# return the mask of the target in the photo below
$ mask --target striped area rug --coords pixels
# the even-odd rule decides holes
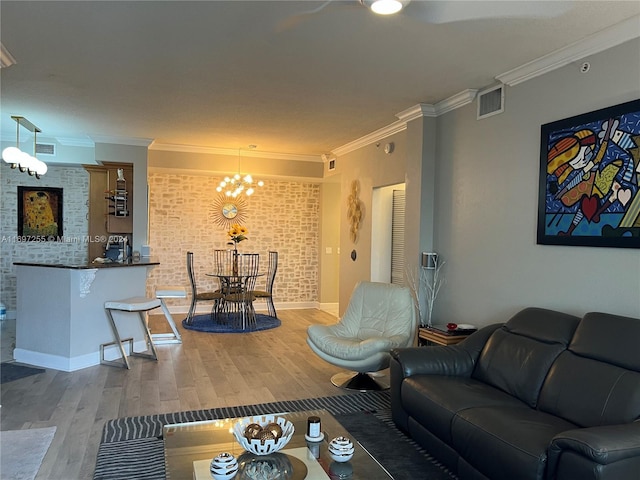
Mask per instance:
[[[415,443],[394,427],[390,416],[390,400],[389,391],[383,392],[365,392],[346,395],[231,407],[114,419],[106,422],[98,452],[94,480],[159,480],[165,478],[164,451],[162,436],[163,425],[169,424],[217,419],[250,416],[259,414],[324,409],[337,417],[362,412],[377,412],[383,428],[392,429],[388,432],[400,436],[405,444],[415,450],[414,454],[420,456],[437,475],[427,478],[442,479],[455,478]]]

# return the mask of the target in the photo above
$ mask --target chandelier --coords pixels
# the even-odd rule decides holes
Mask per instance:
[[[7,164],[12,168],[17,168],[22,172],[26,172],[30,175],[35,175],[38,179],[47,172],[48,167],[44,162],[39,160],[35,157],[37,133],[41,132],[41,130],[22,116],[11,116],[11,118],[17,122],[16,141],[16,147],[8,147],[3,150],[2,157]],[[19,137],[20,125],[34,133],[34,157],[20,150],[19,145]]]
[[[250,174],[240,174],[240,166],[241,150],[238,148],[238,168],[237,173],[232,176],[227,176],[221,181],[216,189],[217,192],[224,193],[225,196],[235,198],[242,194],[250,197],[255,191],[255,187],[261,187],[265,184],[261,180],[256,182]],[[249,149],[255,149],[257,145],[249,145]]]

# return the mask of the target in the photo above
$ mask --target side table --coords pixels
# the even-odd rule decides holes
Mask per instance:
[[[474,331],[457,332],[451,333],[447,331],[446,326],[442,325],[440,329],[435,325],[431,327],[419,327],[419,338],[420,344],[427,344],[425,345],[434,344],[444,346],[455,345],[468,337]]]

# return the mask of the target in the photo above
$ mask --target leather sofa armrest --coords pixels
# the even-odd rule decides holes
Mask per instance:
[[[626,462],[637,466],[640,462],[640,420],[629,424],[601,426],[571,430],[560,433],[554,437],[548,451],[549,472],[555,472],[561,468],[562,454],[567,451],[571,451],[583,457],[587,460],[602,465],[607,465],[635,458],[636,462]],[[616,475],[620,475],[620,470],[616,470]]]
[[[420,347],[398,348],[391,350],[391,355],[401,367],[403,378],[421,374],[467,376],[471,375],[480,353],[489,338],[494,331],[502,326],[501,323],[484,327],[471,335],[457,345],[444,347]]]

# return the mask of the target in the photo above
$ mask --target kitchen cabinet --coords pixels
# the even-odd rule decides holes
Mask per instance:
[[[133,203],[133,165],[128,163],[104,162],[103,165],[84,165],[89,174],[89,196],[88,203],[89,243],[88,247],[89,261],[104,255],[107,242],[110,236],[117,235],[131,235],[133,231],[133,214],[132,209]],[[119,181],[118,170],[122,173]]]
[[[133,218],[132,211],[133,193],[132,189],[133,183],[133,165],[129,164],[108,164],[113,166],[109,166],[105,163],[107,167],[107,175],[108,187],[105,196],[107,203],[108,212],[107,219],[107,232],[113,234],[129,234],[133,233]]]

